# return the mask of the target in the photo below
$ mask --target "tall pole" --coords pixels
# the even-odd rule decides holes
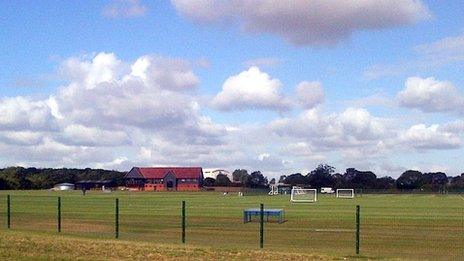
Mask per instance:
[[[185,214],[186,216],[185,205],[185,201],[182,201],[182,243],[185,243],[185,235],[186,219]]]
[[[11,227],[11,199],[10,195],[7,195],[7,228],[10,229]]]
[[[264,206],[261,202],[260,207],[260,248],[263,248],[264,244]]]
[[[360,207],[358,204],[356,207],[356,254],[359,254],[360,250]]]
[[[119,238],[119,200],[117,197],[115,200],[115,238]]]
[[[57,206],[57,226],[58,232],[61,232],[61,197],[58,197]]]

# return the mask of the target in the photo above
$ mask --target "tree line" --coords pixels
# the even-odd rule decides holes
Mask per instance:
[[[0,189],[10,189],[14,190],[23,189],[48,189],[59,183],[76,183],[77,181],[90,180],[109,180],[119,186],[124,184],[124,178],[125,172],[121,172],[112,170],[94,169],[87,168],[85,169],[78,169],[58,168],[60,169],[47,168],[41,169],[37,168],[7,167],[9,168],[0,169]]]
[[[417,189],[435,190],[446,189],[464,189],[464,173],[458,176],[452,177],[442,172],[436,172],[424,173],[414,170],[408,170],[402,173],[398,179],[387,176],[383,177],[379,177],[371,171],[361,171],[354,168],[348,168],[343,174],[335,173],[335,168],[329,165],[321,164],[307,174],[295,173],[287,175],[281,175],[277,182],[275,178],[269,179],[260,171],[254,171],[250,173],[245,169],[236,169],[232,174],[232,181],[227,175],[220,174],[214,179],[205,177],[204,186],[239,186],[253,188],[266,188],[271,184],[281,183],[291,186],[302,186],[316,188],[326,187],[339,188],[372,189],[406,189],[404,190]],[[74,183],[85,180],[108,180],[119,186],[124,186],[124,178],[125,172],[111,170],[95,169],[85,168],[87,169],[63,168],[56,169],[50,168],[34,168],[11,167],[0,169],[0,189],[48,189],[59,183]]]
[[[288,175],[281,175],[278,181],[273,178],[269,180],[259,171],[253,171],[250,175],[246,169],[238,169],[233,172],[233,177],[232,181],[225,175],[219,174],[216,179],[205,178],[205,186],[239,186],[255,188],[265,188],[272,184],[278,183],[293,186],[300,186],[316,188],[326,187],[337,188],[372,189],[401,189],[405,190],[418,189],[432,190],[449,189],[464,189],[464,173],[459,176],[451,177],[442,172],[436,172],[424,173],[414,170],[408,170],[402,173],[397,180],[389,176],[379,177],[371,171],[361,171],[354,168],[348,168],[343,174],[339,173],[335,173],[335,168],[329,165],[321,164],[312,171],[304,175],[300,173],[295,173]]]
[[[451,177],[442,172],[421,173],[420,171],[412,170],[408,170],[402,173],[397,180],[389,176],[377,177],[372,171],[360,171],[353,168],[347,168],[344,174],[335,173],[335,168],[329,165],[321,164],[314,170],[304,175],[297,173],[289,175],[282,175],[278,182],[291,185],[308,186],[315,188],[327,187],[338,188],[371,189],[402,189],[406,190],[417,189],[431,190],[450,189],[464,189],[464,173],[459,176]]]
[[[267,178],[259,171],[254,171],[249,174],[246,169],[236,169],[232,174],[232,180],[230,180],[228,176],[223,174],[217,174],[216,179],[212,178],[205,178],[204,182],[204,186],[210,187],[213,186],[239,186],[253,188],[266,188],[269,186],[269,182]]]

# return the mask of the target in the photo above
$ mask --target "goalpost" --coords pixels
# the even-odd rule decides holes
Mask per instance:
[[[277,195],[279,194],[278,187],[277,185],[271,185],[270,188],[271,189],[268,194],[269,195]]]
[[[337,189],[336,192],[336,197],[339,198],[354,198],[355,195],[354,190],[355,189]]]
[[[291,200],[289,201],[296,203],[309,203],[316,202],[317,200],[317,191],[318,190],[314,189],[293,188],[292,187],[291,196]]]

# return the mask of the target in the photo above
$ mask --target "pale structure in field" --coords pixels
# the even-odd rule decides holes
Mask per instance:
[[[232,173],[224,169],[218,169],[220,168],[214,169],[215,168],[211,168],[209,169],[203,169],[203,174],[204,178],[211,178],[216,179],[219,174],[222,174],[227,176],[231,181],[233,180]]]

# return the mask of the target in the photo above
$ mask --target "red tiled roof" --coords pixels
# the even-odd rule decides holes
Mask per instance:
[[[143,178],[155,178],[159,179],[164,178],[169,171],[171,171],[176,177],[177,178],[190,178],[190,179],[194,178],[198,179],[201,178],[202,174],[202,168],[200,167],[151,167],[147,168],[137,168],[140,173],[145,177]]]

